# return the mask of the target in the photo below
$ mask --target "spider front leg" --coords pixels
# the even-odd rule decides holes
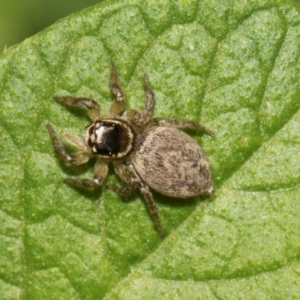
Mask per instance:
[[[115,117],[121,113],[125,108],[125,97],[123,92],[119,84],[119,81],[117,73],[116,66],[112,63],[110,74],[110,89],[112,93],[115,97],[115,99],[111,105],[109,110],[110,116],[111,118]]]
[[[161,226],[158,210],[156,205],[153,199],[152,193],[148,187],[139,177],[134,170],[132,166],[127,166],[119,163],[115,163],[114,168],[116,173],[124,182],[128,184],[128,187],[123,188],[113,185],[108,185],[109,188],[113,190],[121,196],[129,196],[134,190],[139,189],[145,201],[146,206],[150,215],[159,234],[162,238],[164,236],[164,232]]]
[[[145,98],[144,109],[141,113],[141,120],[142,118],[144,125],[152,116],[154,104],[155,95],[151,87],[147,73],[146,75],[145,73],[143,79],[145,94]]]
[[[99,159],[98,159],[95,166],[94,171],[94,175],[93,179],[81,178],[71,178],[69,177],[64,179],[64,182],[72,186],[78,187],[81,188],[81,187],[86,188],[91,188],[93,189],[99,187],[103,182],[107,176],[108,172],[108,168],[107,164],[106,164]]]
[[[172,119],[158,118],[154,118],[152,119],[151,119],[147,122],[146,127],[151,127],[155,126],[164,127],[176,127],[184,129],[190,129],[202,132],[211,136],[215,136],[215,133],[202,125],[192,121],[183,119]]]
[[[142,128],[151,118],[152,117],[154,102],[155,95],[151,87],[148,76],[147,74],[144,74],[143,81],[144,85],[145,95],[144,110],[140,112],[136,111],[138,110],[130,109],[127,113],[127,117],[130,122],[137,126]]]
[[[46,126],[51,138],[53,142],[54,147],[60,159],[67,164],[72,165],[81,165],[87,163],[91,156],[90,152],[86,148],[82,142],[76,138],[67,134],[63,136],[72,144],[79,148],[79,150],[73,154],[68,154],[62,142],[55,131],[51,124],[47,124]],[[94,170],[94,178],[90,180],[91,179],[79,178],[67,178],[63,181],[70,185],[78,187],[93,188],[100,186],[105,178],[107,177],[108,169],[107,165],[100,160],[99,159],[96,163]]]
[[[68,139],[71,143],[79,148],[79,151],[75,152],[74,154],[70,154],[66,152],[65,148],[61,140],[58,136],[53,127],[51,124],[47,124],[46,127],[52,140],[55,149],[60,159],[64,162],[68,164],[75,165],[80,165],[85,163],[89,160],[91,156],[90,153],[85,150],[85,146],[79,141],[75,138],[71,136],[70,135]]]
[[[88,112],[88,114],[91,120],[94,121],[99,117],[100,117],[100,107],[98,103],[92,99],[86,98],[80,98],[68,96],[55,96],[54,99],[68,106],[77,107],[86,107]]]

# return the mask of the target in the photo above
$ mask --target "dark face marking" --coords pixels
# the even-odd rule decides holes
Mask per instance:
[[[116,154],[120,151],[120,137],[122,134],[122,128],[120,125],[113,123],[97,122],[94,127],[91,127],[90,130],[91,139],[89,141],[89,146],[93,149],[93,153],[102,155],[109,156]]]
[[[88,127],[88,136],[87,143],[93,153],[104,157],[121,158],[127,155],[133,148],[132,142],[133,144],[134,135],[132,131],[128,126],[128,125],[120,121],[110,120],[105,120],[101,121],[97,121],[92,125]]]

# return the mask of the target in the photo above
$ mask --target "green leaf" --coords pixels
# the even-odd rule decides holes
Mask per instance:
[[[299,89],[300,21],[300,7],[287,1],[216,1],[125,1],[105,1],[99,5],[70,16],[19,45],[5,51],[0,57],[0,134],[1,138],[0,203],[0,299],[271,299],[298,299],[300,292],[300,202],[299,197],[300,93]],[[143,103],[142,75],[148,73],[156,95],[155,115],[160,117],[185,118],[200,122],[217,133],[215,138],[193,134],[207,154],[213,171],[216,193],[209,199],[174,200],[154,193],[167,238],[159,239],[139,194],[125,202],[105,187],[95,192],[86,192],[73,189],[62,183],[63,178],[69,176],[92,177],[92,163],[81,167],[66,167],[58,160],[45,127],[49,121],[59,133],[66,132],[80,135],[88,120],[84,111],[66,108],[53,100],[53,95],[69,95],[90,97],[99,102],[104,115],[111,102],[108,80],[111,61],[116,63],[129,108],[142,109]],[[111,169],[108,181],[119,182]]]

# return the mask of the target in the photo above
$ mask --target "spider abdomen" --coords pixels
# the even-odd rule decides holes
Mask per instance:
[[[207,158],[197,142],[185,133],[174,128],[166,127],[154,127],[145,131],[143,135],[144,138],[138,149],[134,151],[132,158],[132,163],[136,171],[144,182],[159,193],[172,197],[181,198],[187,198],[199,195],[207,194],[211,194],[213,190],[212,177]]]

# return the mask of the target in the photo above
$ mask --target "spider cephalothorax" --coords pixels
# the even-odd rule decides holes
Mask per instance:
[[[102,120],[97,120],[91,125],[86,128],[85,140],[86,144],[90,149],[93,154],[100,155],[107,158],[116,159],[120,159],[124,158],[130,154],[134,148],[135,141],[136,135],[132,127],[126,121],[118,119],[106,119]]]

